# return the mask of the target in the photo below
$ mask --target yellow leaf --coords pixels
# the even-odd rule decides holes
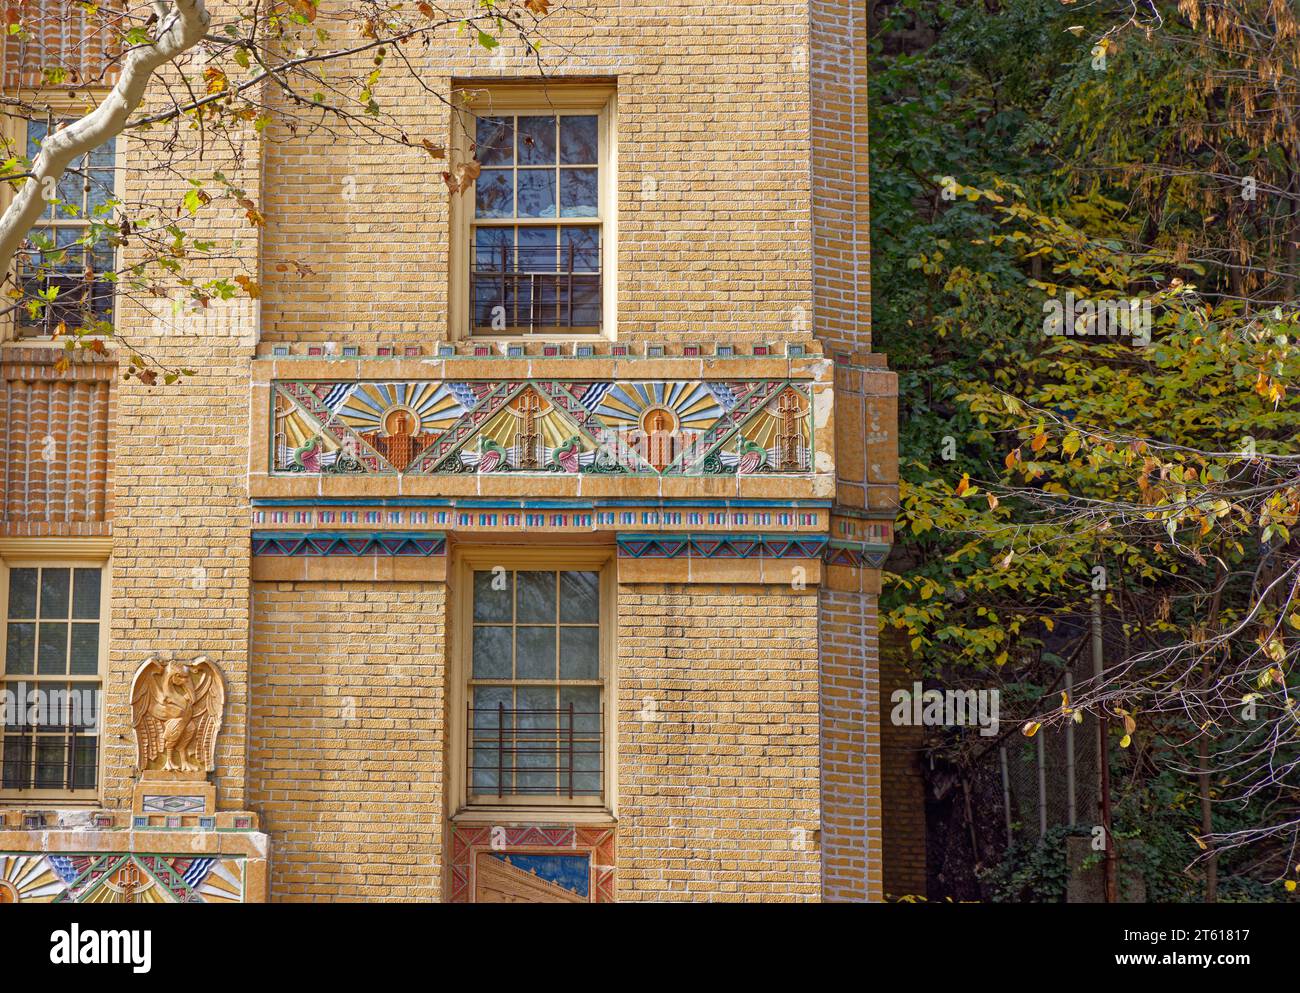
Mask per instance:
[[[1070,433],[1064,440],[1062,444],[1062,449],[1067,456],[1072,456],[1079,450],[1081,443],[1081,435],[1076,431]]]
[[[1045,433],[1040,432],[1031,442],[1031,450],[1036,453],[1042,450],[1046,443],[1047,437]]]
[[[1008,453],[1004,461],[1005,468],[1009,470],[1013,469],[1020,460],[1020,450],[1018,448]]]
[[[989,508],[991,510],[996,509],[999,504],[998,498],[992,493],[990,492],[986,494]]]
[[[214,67],[209,67],[204,70],[204,76],[207,92],[213,94],[224,92],[228,87],[228,81],[226,75],[221,69]]]
[[[962,478],[954,491],[958,497],[963,496],[969,489],[969,474],[963,474]]]
[[[1295,880],[1287,880],[1285,883],[1285,889],[1289,892],[1295,892],[1297,888],[1297,884]]]
[[[1025,724],[1022,729],[1024,736],[1031,738],[1037,733],[1041,726],[1041,722],[1030,721]]]
[[[1132,740],[1130,734],[1125,734],[1121,739],[1119,743],[1121,748],[1128,748],[1130,745]]]

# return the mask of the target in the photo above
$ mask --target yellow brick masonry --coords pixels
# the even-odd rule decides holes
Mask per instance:
[[[647,5],[639,0],[594,0],[547,19],[542,46],[555,82],[618,77],[618,333],[623,340],[693,333],[775,341],[798,326],[808,331],[812,312],[809,147],[808,3],[780,0],[738,5],[673,0]],[[300,134],[289,142],[282,126],[271,126],[265,151],[267,283],[263,309],[265,341],[323,341],[370,346],[377,340],[399,346],[426,344],[445,327],[449,214],[439,163],[419,149],[395,149],[365,135]],[[428,45],[402,48],[438,97],[449,98],[453,80],[499,81],[537,77],[537,65],[515,41],[506,40],[493,58],[468,39],[447,35]],[[395,74],[381,81],[374,96],[414,137],[445,141],[451,116],[441,100]],[[275,265],[293,260],[309,264],[314,275],[276,274]]]
[[[619,849],[618,884],[619,900],[816,901],[820,891],[818,841],[818,715],[817,596],[785,587],[684,584],[623,585],[619,591],[618,730]]]
[[[247,274],[263,283],[263,297],[176,320],[131,298],[119,299],[118,324],[132,342],[164,364],[198,371],[174,387],[115,383],[111,507],[113,595],[105,710],[105,807],[128,808],[134,776],[128,681],[143,659],[162,652],[209,656],[226,674],[228,703],[216,755],[219,809],[254,809],[272,837],[271,892],[275,900],[442,898],[447,592],[441,583],[252,583],[249,559],[250,360],[257,343],[334,341],[373,356],[377,345],[420,345],[427,356],[446,333],[449,207],[438,173],[446,164],[360,136],[300,132],[293,140],[275,123],[262,143],[251,135],[209,143],[194,175],[224,173],[264,209],[266,229],[251,228],[240,207],[220,196],[198,212],[192,233],[222,245],[227,258],[188,276]],[[592,0],[580,15],[547,19],[557,79],[618,79],[618,334],[621,340],[710,340],[745,347],[811,329],[832,352],[870,349],[866,253],[865,5],[785,0],[716,5],[694,0]],[[750,585],[681,584],[667,576],[619,588],[617,656],[617,891],[621,900],[802,900],[879,898],[879,752],[874,725],[875,596]],[[532,78],[536,64],[510,42],[496,59],[461,39],[405,49],[436,94],[450,95],[454,81]],[[392,75],[375,92],[415,139],[447,140],[451,114],[433,95]],[[839,501],[877,509],[893,490],[892,443],[846,454]],[[187,184],[136,155],[126,173],[127,198],[149,197],[173,217]],[[181,128],[180,147],[192,151],[196,135]],[[215,23],[229,11],[211,3]]]
[[[440,899],[442,874],[445,586],[440,583],[256,583],[254,589],[249,758],[250,801],[275,841],[270,880],[272,901],[388,900],[429,901]]]

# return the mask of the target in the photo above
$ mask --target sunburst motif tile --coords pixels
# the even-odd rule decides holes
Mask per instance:
[[[811,471],[813,440],[811,405],[806,384],[779,380],[481,381],[328,382],[282,381],[274,385],[272,468],[278,473],[489,474],[517,472],[694,475],[807,473]]]

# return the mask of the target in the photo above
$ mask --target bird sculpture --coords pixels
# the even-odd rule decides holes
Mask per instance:
[[[741,452],[739,461],[737,465],[737,472],[741,474],[750,474],[759,470],[767,460],[767,452],[759,445],[747,439],[742,439],[740,448]]]
[[[480,456],[477,466],[478,473],[491,473],[506,464],[506,452],[498,443],[490,439],[484,438],[480,447]]]
[[[319,472],[321,468],[322,443],[318,436],[312,438],[304,445],[294,450],[293,455],[293,463],[308,472]]]
[[[553,453],[554,462],[565,472],[574,473],[579,472],[579,440],[577,436],[573,436],[555,449]]]

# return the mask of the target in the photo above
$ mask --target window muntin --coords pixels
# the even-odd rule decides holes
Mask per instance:
[[[39,566],[9,568],[6,607],[5,655],[0,675],[0,687],[4,692],[4,725],[0,732],[0,790],[61,792],[66,794],[93,793],[98,785],[101,669],[103,569],[99,567]]]
[[[27,237],[27,246],[17,254],[18,283],[27,301],[41,299],[40,294],[58,291],[53,300],[34,313],[25,306],[19,309],[19,334],[25,336],[53,335],[61,322],[74,329],[113,317],[113,280],[104,276],[115,272],[115,250],[102,233],[93,232],[92,224],[108,221],[114,203],[116,140],[111,140],[73,161],[54,188],[41,217]],[[51,128],[46,121],[29,121],[26,125],[26,157],[33,162]]]
[[[604,793],[604,670],[600,624],[600,572],[570,570],[512,570],[498,569],[473,571],[468,680],[468,790],[470,803],[531,802],[600,802]]]
[[[470,238],[470,301],[473,330],[480,334],[528,334],[557,329],[575,333],[600,332],[602,317],[602,206],[601,115],[587,111],[534,114],[501,114],[474,119],[476,156],[482,168],[475,183]]]

